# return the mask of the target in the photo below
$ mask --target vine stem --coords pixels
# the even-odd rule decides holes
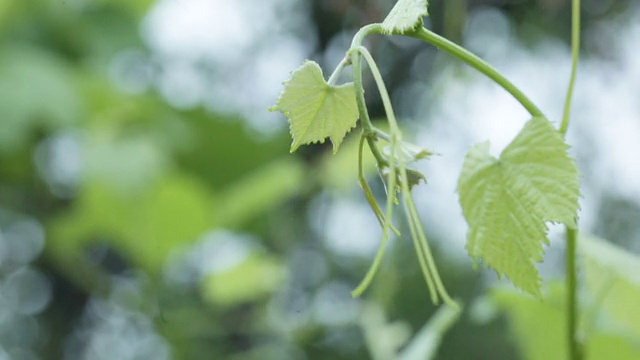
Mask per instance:
[[[464,48],[441,36],[436,34],[425,28],[421,28],[416,31],[411,33],[406,33],[406,35],[422,40],[447,52],[461,60],[487,76],[502,87],[513,96],[516,100],[520,102],[527,111],[534,117],[544,117],[543,113],[523,92],[492,66],[474,54]]]
[[[387,194],[385,214],[383,218],[382,231],[382,239],[379,248],[372,264],[361,283],[352,291],[352,297],[358,297],[366,290],[371,283],[378,269],[384,254],[389,237],[389,230],[393,228],[390,222],[393,210],[393,206],[396,200],[395,194],[396,180],[395,166],[391,165],[390,168],[389,182],[387,188]],[[395,145],[397,138],[392,133],[391,142],[390,159],[395,159]]]
[[[582,346],[578,338],[577,327],[578,314],[577,303],[577,267],[576,263],[577,241],[577,229],[566,228],[566,266],[567,307],[567,337],[569,348],[570,360],[579,360],[583,359],[582,352]]]
[[[379,168],[383,168],[389,166],[390,172],[390,176],[387,191],[386,207],[382,229],[382,240],[374,261],[361,282],[351,293],[353,297],[359,296],[367,289],[376,273],[386,248],[386,244],[389,238],[389,231],[391,227],[390,221],[392,216],[393,206],[396,200],[395,192],[396,182],[395,166],[390,166],[380,153],[375,142],[376,133],[375,129],[371,123],[367,112],[362,81],[362,73],[360,53],[359,49],[365,49],[360,44],[349,50],[348,55],[352,58],[354,75],[354,82],[358,107],[363,126],[363,135],[367,140],[373,154],[377,159]],[[390,142],[391,149],[389,157],[393,163],[395,156],[395,146],[397,139],[396,133],[392,131]],[[358,37],[361,43],[364,37],[363,30],[365,27],[358,32],[354,38],[354,43]],[[377,154],[381,157],[379,160]]]
[[[572,0],[572,38],[571,42],[572,46],[572,65],[570,79],[565,102],[564,106],[563,119],[559,131],[563,136],[567,133],[570,117],[570,111],[577,70],[579,56],[580,42],[580,0]]]
[[[348,51],[346,58],[351,60],[355,93],[359,114],[363,129],[362,137],[366,140],[379,168],[380,169],[388,166],[388,162],[380,152],[376,143],[376,132],[374,127],[371,122],[366,105],[362,76],[362,65],[360,53],[356,51]],[[365,277],[355,289],[350,293],[354,297],[358,297],[368,288],[381,262],[389,236],[389,230],[394,228],[390,224],[395,196],[395,191],[387,191],[387,204],[383,218],[382,231],[382,240],[375,258]],[[352,48],[360,46],[367,35],[374,33],[379,33],[383,30],[380,24],[371,24],[361,28],[356,34],[352,41]],[[392,184],[395,188],[395,178]]]
[[[362,188],[366,198],[370,206],[374,212],[383,230],[381,242],[373,262],[362,281],[352,292],[352,297],[358,297],[366,290],[371,283],[375,274],[381,263],[389,237],[389,230],[393,231],[398,236],[400,236],[400,232],[392,225],[390,223],[389,217],[384,215],[379,207],[367,182],[364,176],[363,163],[363,153],[364,141],[366,138],[363,133],[361,136],[359,143],[358,156],[358,172],[359,182]]]
[[[363,132],[359,140],[358,157],[358,176],[359,182],[364,194],[366,199],[374,213],[379,222],[382,228],[384,224],[386,222],[385,217],[376,201],[371,189],[368,184],[364,175],[363,154],[364,141],[367,140]],[[390,225],[390,229],[398,236],[401,236],[401,233],[392,225]],[[384,246],[381,242],[380,250],[384,250]]]
[[[397,158],[400,175],[400,184],[403,195],[403,201],[405,213],[409,222],[409,226],[421,269],[430,292],[432,302],[438,304],[438,294],[452,308],[459,309],[459,305],[449,296],[440,278],[423,229],[414,203],[411,196],[405,164],[402,158]],[[397,144],[402,142],[402,136],[397,123],[389,95],[379,70],[373,58],[366,48],[360,45],[351,49],[349,53],[359,52],[368,63],[381,97],[390,128],[390,164],[388,178],[389,184],[387,190],[388,194],[396,194],[396,159],[395,155]],[[389,201],[394,199],[396,195],[389,195],[387,203],[387,222],[390,217],[393,204]]]
[[[378,168],[383,168],[389,164],[379,150],[375,142],[375,129],[371,122],[366,105],[364,94],[364,90],[362,78],[362,66],[360,52],[349,52],[346,57],[351,59],[356,99],[361,122],[363,127],[364,135],[371,151],[376,161]],[[361,28],[355,35],[352,41],[351,48],[355,48],[361,45],[366,36],[373,33],[382,33],[382,28],[381,24],[370,24]]]
[[[345,56],[336,67],[333,72],[330,76],[327,82],[330,85],[335,85],[338,79],[341,72],[344,68],[350,64],[351,60],[351,58],[347,56]]]
[[[579,314],[577,295],[578,279],[577,259],[577,238],[578,230],[567,226],[565,234],[566,242],[566,277],[567,297],[566,301],[567,305],[567,333],[568,349],[571,360],[580,360],[584,359],[583,346],[579,338],[577,325]],[[572,59],[572,65],[570,78],[564,106],[564,110],[562,122],[559,131],[564,138],[568,129],[570,118],[570,111],[578,64],[580,44],[580,0],[572,0],[572,29],[571,33]]]

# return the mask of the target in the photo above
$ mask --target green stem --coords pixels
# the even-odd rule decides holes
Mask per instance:
[[[353,38],[351,48],[347,54],[347,57],[350,57],[353,67],[353,76],[356,95],[356,100],[364,131],[366,136],[372,135],[375,131],[369,117],[364,96],[364,88],[362,78],[362,64],[359,52],[351,50],[354,48],[360,47],[365,37],[370,34],[383,32],[380,24],[371,24],[361,28]]]
[[[363,132],[360,138],[358,152],[358,174],[359,182],[364,194],[366,199],[374,213],[380,224],[383,228],[386,221],[384,215],[377,202],[373,194],[371,189],[368,184],[364,175],[363,164],[363,150],[365,137]],[[390,229],[398,236],[401,236],[401,233],[392,225],[390,225]]]
[[[378,80],[382,80],[376,66],[366,48],[359,45],[369,31],[364,29],[375,29],[379,27],[369,26],[362,29],[357,33],[352,44],[359,44],[349,50],[348,55],[352,57],[354,72],[354,83],[356,90],[356,99],[363,124],[364,135],[367,139],[371,149],[375,157],[378,150],[375,143],[371,146],[373,139],[377,136],[374,128],[370,122],[364,97],[364,91],[362,86],[361,57],[361,53],[369,63],[370,68],[375,67],[372,71],[375,79],[379,86]],[[378,162],[380,169],[387,165],[389,169],[389,176],[387,180],[387,197],[386,210],[383,227],[383,231],[381,245],[373,264],[365,276],[362,282],[352,292],[352,296],[356,297],[363,293],[371,282],[376,272],[382,257],[382,252],[389,236],[390,222],[396,197],[396,168],[394,163],[395,155],[395,149],[398,134],[395,119],[392,112],[388,117],[393,118],[392,132],[390,142],[391,149],[389,157],[391,164],[386,160],[382,159],[384,166],[380,166],[381,162],[378,158]],[[386,111],[391,104],[386,94],[386,102],[383,95],[383,102]],[[382,86],[384,89],[384,82]],[[377,30],[380,31],[381,27]]]
[[[399,134],[399,130],[389,95],[379,70],[374,60],[368,50],[362,46],[358,46],[350,49],[349,53],[355,54],[360,53],[364,57],[368,64],[378,88],[388,120],[390,126],[390,130],[393,139],[393,134]],[[376,134],[376,129],[372,127],[372,131]]]
[[[437,358],[437,353],[442,339],[447,331],[452,328],[455,323],[459,318],[461,314],[460,308],[440,307],[435,314],[432,315],[428,323],[423,326],[416,334],[409,344],[406,345],[401,352],[395,359],[400,360],[429,359],[433,359]]]
[[[577,229],[567,228],[566,235],[566,254],[567,292],[567,332],[569,346],[570,360],[579,360],[583,359],[582,352],[582,347],[578,338],[577,327],[578,312],[577,305],[577,278],[576,255]]]
[[[422,273],[430,293],[432,303],[438,304],[439,300],[437,290],[440,288],[436,286],[436,282],[434,279],[434,273],[430,270],[431,266],[429,257],[425,256],[424,244],[420,240],[419,234],[421,230],[418,227],[419,220],[410,215],[411,213],[408,207],[408,201],[411,201],[410,197],[406,191],[403,195],[403,200],[404,210],[407,217],[412,239]],[[403,191],[405,191],[403,186]]]
[[[405,213],[409,222],[410,229],[416,250],[420,265],[422,271],[430,291],[432,301],[436,304],[438,304],[438,293],[448,305],[454,308],[459,308],[457,304],[450,298],[440,278],[428,245],[427,240],[414,204],[410,196],[411,192],[408,183],[405,165],[403,159],[399,158],[397,161],[400,174],[400,181]],[[362,46],[359,46],[351,48],[350,53],[359,52],[364,57],[368,64],[378,88],[383,104],[390,128],[391,135],[390,142],[389,169],[388,180],[389,184],[387,190],[390,193],[395,193],[396,177],[396,159],[395,155],[397,144],[402,141],[402,136],[397,123],[389,95],[379,70],[374,60],[368,50]],[[387,202],[387,220],[390,216],[391,204]],[[388,201],[394,199],[389,197]]]
[[[351,44],[351,49],[361,46],[363,41],[366,36],[373,34],[380,34],[384,33],[383,26],[379,23],[373,23],[363,27],[355,34]]]
[[[351,59],[355,92],[356,100],[360,118],[366,139],[379,168],[383,168],[388,165],[386,160],[377,147],[375,140],[375,131],[369,116],[364,95],[364,90],[362,78],[362,65],[360,53],[350,51],[346,57]],[[352,47],[359,47],[366,36],[373,33],[382,33],[382,28],[380,24],[370,24],[360,29],[353,38]]]
[[[367,49],[362,46],[352,48],[352,51],[359,52],[364,57],[368,64],[378,88],[388,120],[391,135],[390,142],[390,164],[387,192],[395,192],[396,176],[396,161],[395,152],[397,143],[402,141],[401,135],[386,87],[376,63]],[[430,271],[431,265],[430,258],[424,256],[424,250],[419,237],[420,230],[418,228],[414,218],[407,209],[407,195],[410,194],[408,186],[404,186],[406,182],[406,171],[402,172],[404,165],[400,158],[398,162],[401,173],[401,182],[404,194],[405,212],[409,221],[409,226],[421,269],[430,292],[432,302],[437,305],[438,301],[437,288],[433,279],[434,273]]]
[[[571,360],[580,360],[584,358],[583,346],[579,337],[577,325],[579,314],[577,295],[577,290],[578,284],[577,275],[578,271],[576,262],[577,254],[577,229],[566,226],[566,267],[567,305],[567,338]],[[570,119],[570,110],[577,71],[580,43],[580,0],[572,0],[572,65],[570,78],[564,108],[563,118],[559,131],[563,137],[566,135]]]
[[[580,41],[580,0],[573,0],[572,5],[572,65],[570,79],[565,102],[564,109],[563,118],[559,132],[564,136],[566,133],[568,128],[570,116],[570,110],[572,99],[577,70],[577,66],[579,57]]]
[[[345,56],[337,66],[334,70],[332,74],[330,76],[327,82],[330,85],[335,85],[339,77],[339,76],[343,69],[351,63],[351,59],[349,56]]]
[[[390,135],[383,131],[377,128],[374,128],[374,129],[376,133],[377,137],[385,141],[390,142]]]
[[[372,265],[361,282],[351,293],[353,297],[358,297],[368,288],[374,277],[381,262],[389,235],[389,231],[392,227],[390,222],[396,197],[395,198],[396,190],[396,173],[394,164],[389,165],[390,172],[387,181],[387,195],[386,212],[384,216],[384,220],[382,232],[382,238],[381,243],[373,263]],[[396,141],[396,137],[392,135],[391,140],[391,145],[390,158],[392,162],[395,157],[394,151],[394,146]]]
[[[452,42],[447,39],[436,34],[425,28],[421,28],[414,33],[408,33],[407,35],[424,41],[433,45],[449,53],[476,69],[490,78],[502,87],[513,96],[516,100],[520,102],[527,111],[534,117],[544,117],[542,111],[520,90],[497,70],[482,59],[460,46]]]
[[[440,277],[428,244],[427,239],[414,203],[410,195],[410,190],[407,181],[406,169],[402,160],[400,160],[401,184],[404,197],[404,205],[405,211],[410,223],[413,222],[416,230],[417,238],[413,238],[419,249],[418,254],[419,258],[424,258],[427,268],[425,275],[426,278],[429,273],[433,282],[435,282],[436,293],[440,295],[446,304],[453,308],[459,309],[459,305],[449,296]]]
[[[362,78],[362,64],[360,52],[350,50],[347,54],[347,58],[351,59],[353,74],[355,93],[360,119],[363,127],[363,136],[366,140],[372,153],[376,160],[379,169],[389,166],[388,162],[380,152],[377,146],[376,141],[377,135],[369,117],[364,96],[364,90]],[[392,173],[392,178],[389,182],[387,192],[387,197],[386,212],[383,217],[382,232],[383,232],[380,246],[373,263],[362,281],[352,292],[353,297],[359,296],[367,289],[376,273],[382,258],[389,236],[389,230],[393,228],[390,221],[395,200],[395,168],[391,165]],[[353,38],[352,47],[360,47],[365,37],[370,34],[383,32],[380,24],[371,24],[360,29]],[[391,138],[392,145],[396,138]],[[391,157],[393,160],[393,148]]]

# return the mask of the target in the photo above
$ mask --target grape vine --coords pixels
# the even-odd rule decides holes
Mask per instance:
[[[382,23],[364,26],[355,35],[345,56],[326,82],[317,63],[305,61],[284,84],[284,90],[271,110],[278,110],[289,118],[293,152],[300,146],[330,139],[336,152],[345,135],[360,122],[361,130],[358,157],[360,186],[382,229],[382,237],[377,254],[362,281],[352,292],[353,297],[362,295],[372,282],[382,260],[391,232],[400,235],[398,230],[390,223],[397,203],[402,205],[419,263],[433,303],[438,304],[441,300],[454,309],[460,308],[447,292],[436,267],[418,212],[411,195],[411,189],[425,179],[424,175],[410,167],[413,162],[430,159],[431,151],[405,141],[396,119],[391,101],[382,77],[373,57],[362,44],[366,37],[374,34],[407,36],[420,40],[444,50],[487,76],[511,94],[531,115],[531,119],[499,156],[490,155],[488,141],[475,144],[467,153],[458,183],[458,192],[463,214],[469,226],[466,248],[472,258],[494,269],[500,276],[504,275],[517,287],[542,300],[541,279],[535,264],[543,259],[545,245],[549,245],[547,234],[549,222],[566,225],[568,244],[575,243],[579,192],[578,169],[567,151],[569,147],[564,138],[568,125],[570,103],[577,60],[576,22],[579,32],[579,0],[574,0],[573,70],[561,127],[558,131],[538,107],[521,91],[493,67],[467,50],[423,27],[422,17],[428,15],[427,0],[399,0]],[[382,100],[388,124],[388,133],[376,127],[370,121],[364,96],[362,60],[370,70]],[[362,155],[366,145],[374,157],[387,191],[386,206],[379,206],[362,171]],[[572,360],[581,358],[575,333],[575,316],[573,316],[570,337]],[[340,73],[348,66],[352,66],[353,82],[337,85]],[[567,276],[575,281],[574,264]],[[570,308],[576,308],[574,294]],[[386,152],[381,147],[381,143],[387,144]]]

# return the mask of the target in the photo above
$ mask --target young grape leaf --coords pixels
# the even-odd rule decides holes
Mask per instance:
[[[322,142],[329,136],[335,153],[346,134],[357,124],[358,112],[353,83],[349,83],[337,86],[329,85],[325,80],[318,64],[312,61],[305,61],[302,66],[293,72],[290,79],[284,83],[285,87],[277,101],[275,106],[271,107],[270,111],[279,110],[289,118],[291,135],[293,139],[290,151],[294,151],[301,145]]]
[[[579,193],[578,173],[575,163],[567,154],[568,146],[546,118],[537,117],[530,120],[512,142],[504,150],[498,160],[489,154],[489,142],[484,142],[473,146],[466,156],[458,184],[458,190],[463,213],[469,225],[467,250],[474,259],[480,258],[497,272],[499,276],[506,275],[516,286],[540,299],[540,278],[534,263],[542,260],[544,251],[542,244],[548,244],[546,222],[556,222],[575,227]]]
[[[428,15],[428,0],[399,0],[382,23],[383,30],[388,34],[395,33],[401,33],[412,30],[418,26],[422,25],[422,17]]]

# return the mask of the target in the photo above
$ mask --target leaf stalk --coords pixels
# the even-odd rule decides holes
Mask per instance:
[[[425,28],[420,28],[415,32],[406,34],[406,35],[419,39],[447,52],[466,63],[487,76],[507,91],[530,113],[532,117],[544,117],[543,113],[522,91],[491,65],[466,49],[439,35]]]
[[[354,57],[357,52],[366,60],[373,76],[383,103],[390,129],[390,137],[389,172],[387,176],[387,206],[383,231],[383,242],[370,270],[361,284],[354,290],[353,295],[360,294],[366,287],[374,275],[382,255],[381,251],[388,238],[389,219],[391,218],[396,191],[397,171],[399,171],[400,190],[403,194],[404,211],[409,223],[410,230],[422,272],[430,292],[431,300],[436,305],[439,301],[439,296],[452,308],[460,309],[458,305],[449,296],[440,278],[415,206],[412,199],[405,165],[402,157],[396,157],[398,143],[402,143],[402,135],[397,123],[389,95],[377,65],[369,52],[365,47],[359,45],[349,50],[349,54]]]

